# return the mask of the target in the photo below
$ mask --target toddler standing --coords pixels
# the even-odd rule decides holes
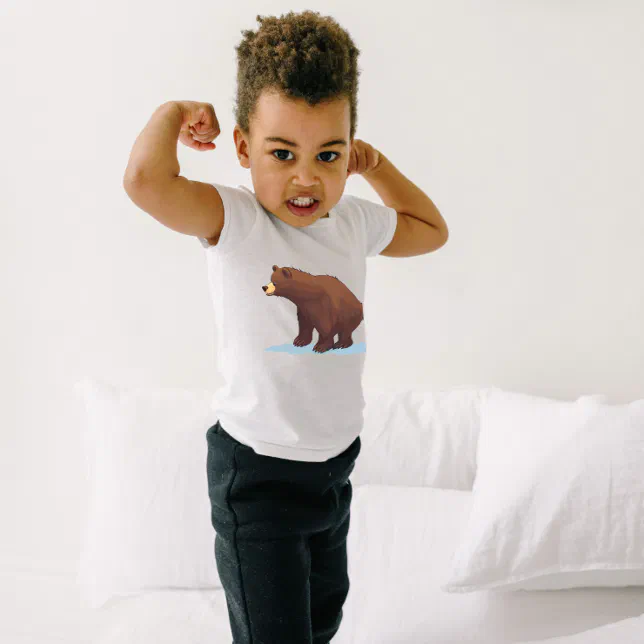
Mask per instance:
[[[218,421],[207,430],[207,476],[216,564],[225,593],[234,644],[327,644],[338,631],[349,586],[346,545],[352,495],[350,476],[360,449],[364,402],[361,382],[366,348],[364,297],[367,256],[407,257],[434,251],[447,242],[447,225],[429,197],[399,172],[381,152],[355,137],[357,124],[358,50],[347,32],[332,19],[310,10],[276,17],[257,17],[261,28],[245,31],[238,47],[236,121],[233,136],[240,165],[250,170],[253,188],[192,181],[181,176],[176,151],[177,140],[197,150],[211,150],[221,130],[212,104],[172,100],[158,108],[134,144],[123,182],[130,200],[170,229],[196,237],[205,250],[216,325],[219,367],[225,383],[212,400]],[[381,197],[384,205],[344,193],[348,176],[361,174]]]

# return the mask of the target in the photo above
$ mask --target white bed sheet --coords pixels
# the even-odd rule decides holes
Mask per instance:
[[[109,621],[94,642],[96,644],[232,644],[232,639],[224,590],[206,590],[149,591],[139,595],[110,601],[101,611],[111,614]]]
[[[550,644],[639,644],[644,642],[644,587],[575,589],[561,591],[451,594],[441,591],[439,585],[467,511],[471,492],[380,486],[355,487],[348,544],[351,585],[342,626],[332,644],[493,644],[546,642]],[[148,591],[140,595],[110,600],[102,610],[94,611],[85,606],[70,569],[64,577],[33,569],[27,561],[11,570],[4,568],[0,583],[0,598],[3,608],[0,623],[0,642],[15,644],[177,644],[232,644],[226,601],[222,589]]]
[[[374,644],[445,644],[451,642],[475,642],[479,644],[500,644],[504,642],[521,642],[529,644],[641,644],[644,640],[644,616],[626,618],[590,629],[583,628],[582,624],[599,623],[627,612],[638,603],[632,592],[610,591],[602,593],[589,589],[587,593],[596,595],[591,607],[603,606],[600,612],[591,619],[580,614],[577,619],[566,619],[565,630],[575,634],[552,638],[530,639],[517,635],[518,629],[524,632],[544,630],[536,623],[536,615],[549,608],[552,616],[557,615],[558,631],[564,630],[561,612],[556,609],[557,599],[553,597],[547,607],[543,604],[529,607],[535,618],[518,627],[518,617],[504,611],[516,607],[523,615],[525,606],[481,603],[479,615],[480,630],[465,632],[468,626],[452,622],[448,630],[428,626],[403,627],[398,635],[373,632],[369,636]],[[102,609],[111,615],[93,644],[175,644],[179,642],[194,644],[231,644],[232,640],[223,591],[150,591],[138,596],[115,600]],[[345,622],[332,644],[348,644],[352,642],[368,642],[367,636],[354,639]],[[588,597],[583,590],[583,596],[570,597],[560,609],[564,611],[575,603],[580,607],[586,605]],[[434,615],[434,623],[445,624],[457,617],[454,610],[437,621]],[[558,596],[572,591],[553,591]],[[472,623],[472,616],[464,621]],[[456,601],[463,601],[462,594]],[[373,619],[372,626],[377,627]]]
[[[644,616],[629,618],[620,621],[592,629],[573,635],[561,637],[551,638],[544,640],[526,642],[525,644],[541,644],[547,642],[547,644],[641,644],[644,640]]]
[[[100,611],[85,608],[74,587],[72,579],[57,579],[51,576],[30,573],[3,579],[0,591],[4,608],[0,631],[0,641],[15,644],[177,644],[229,644],[233,641],[228,624],[225,597],[222,590],[195,590],[149,591],[137,596],[113,599]],[[556,617],[558,632],[576,630],[577,634],[549,639],[496,638],[485,621],[490,618],[502,619],[498,612],[509,607],[496,606],[495,616],[483,603],[479,608],[480,620],[484,625],[481,631],[469,638],[462,635],[472,622],[472,615],[465,615],[465,625],[451,624],[454,635],[449,641],[469,641],[492,644],[502,641],[514,641],[526,644],[639,644],[644,641],[644,616],[627,618],[592,629],[579,629],[579,625],[604,621],[636,610],[641,603],[641,594],[631,589],[606,593],[603,603],[595,591],[597,602],[589,606],[573,625],[567,616],[563,621],[561,612],[568,608],[562,605],[559,614],[551,610],[551,617]],[[373,642],[421,644],[443,644],[444,640],[435,639],[436,628],[402,628],[398,636],[375,635]],[[352,636],[346,621],[332,644],[348,644]],[[588,615],[598,603],[602,605],[601,613],[591,620]],[[378,620],[372,619],[370,624],[371,632],[378,628]],[[444,623],[453,616],[454,609],[442,619]],[[583,609],[584,595],[576,601]],[[531,609],[538,613],[543,607],[533,605]],[[555,591],[554,597],[564,594],[571,591]],[[533,623],[527,623],[527,630],[535,631]]]
[[[440,589],[455,543],[454,536],[464,527],[471,492],[422,488],[366,485],[355,487],[348,544],[351,587],[341,628],[332,644],[506,644],[547,640],[549,644],[644,643],[644,587],[571,589],[561,591],[446,593]],[[232,643],[224,592],[220,590],[159,591],[111,601],[103,610],[108,615],[107,626],[95,642],[100,644],[162,644],[181,641],[193,644],[228,644]],[[574,640],[563,637],[576,634]]]

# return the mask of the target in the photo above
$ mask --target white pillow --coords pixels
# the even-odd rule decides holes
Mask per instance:
[[[481,426],[477,454],[478,469],[473,488],[471,510],[466,527],[452,558],[449,580],[440,588],[448,592],[468,592],[485,589],[518,590],[539,590],[587,587],[644,585],[644,399],[624,405],[608,406],[591,397],[583,397],[574,402],[564,402],[494,389],[488,392],[481,404]]]
[[[480,394],[486,390],[472,386],[464,386],[443,390],[401,388],[386,390],[365,388],[365,422],[361,437],[362,449],[351,477],[354,486],[365,484],[445,488],[471,491],[476,469],[476,451],[479,432],[479,418]]]
[[[74,384],[75,392],[83,398],[86,412],[85,435],[88,483],[88,514],[80,560],[78,564],[77,581],[91,607],[98,608],[114,595],[131,595],[149,589],[182,588],[221,588],[214,555],[214,531],[211,524],[206,467],[206,431],[217,420],[211,408],[212,392],[169,389],[116,387],[88,378]]]
[[[205,433],[217,418],[211,407],[212,392],[165,388],[133,388],[108,384],[89,377],[76,383],[75,390],[84,401],[88,491],[88,512],[77,578],[89,603],[97,609],[114,595],[127,596],[148,589],[181,588],[221,588],[214,557],[214,532],[211,525],[205,460],[207,453]],[[479,389],[466,388],[447,391],[371,390],[366,393],[365,427],[362,434],[363,448],[352,477],[353,486],[368,483],[447,487],[470,489],[475,469],[474,459],[479,428]]]

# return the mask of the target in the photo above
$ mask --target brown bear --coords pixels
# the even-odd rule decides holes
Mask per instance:
[[[363,319],[363,305],[346,285],[336,277],[329,275],[313,275],[292,267],[279,267],[273,264],[271,281],[262,287],[267,296],[281,296],[293,302],[297,308],[297,317],[299,325],[299,333],[292,343],[296,346],[307,346],[312,340],[314,327],[318,332],[318,343],[313,347],[313,351],[322,353],[332,349],[347,348],[353,344],[352,333],[359,325]],[[339,339],[335,343],[335,334],[339,334]]]

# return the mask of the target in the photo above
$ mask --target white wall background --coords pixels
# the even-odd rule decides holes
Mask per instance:
[[[435,201],[450,229],[450,242],[436,253],[405,259],[379,257],[369,261],[367,295],[370,347],[364,386],[493,386],[569,400],[584,393],[605,393],[614,404],[644,397],[644,124],[644,7],[637,2],[400,1],[384,8],[365,1],[186,3],[135,0],[34,2],[4,1],[1,8],[0,47],[3,140],[1,162],[2,351],[1,460],[1,560],[4,570],[37,569],[72,577],[83,524],[82,447],[72,384],[86,375],[125,384],[215,388],[220,385],[204,252],[198,240],[164,227],[130,202],[120,184],[134,140],[158,105],[168,100],[199,100],[213,103],[222,129],[215,151],[198,152],[179,145],[181,173],[193,179],[252,186],[249,172],[238,165],[232,137],[236,66],[234,49],[244,29],[257,29],[256,16],[310,8],[332,15],[350,32],[361,51],[358,136],[378,148]],[[378,201],[365,179],[350,177],[348,192]]]

